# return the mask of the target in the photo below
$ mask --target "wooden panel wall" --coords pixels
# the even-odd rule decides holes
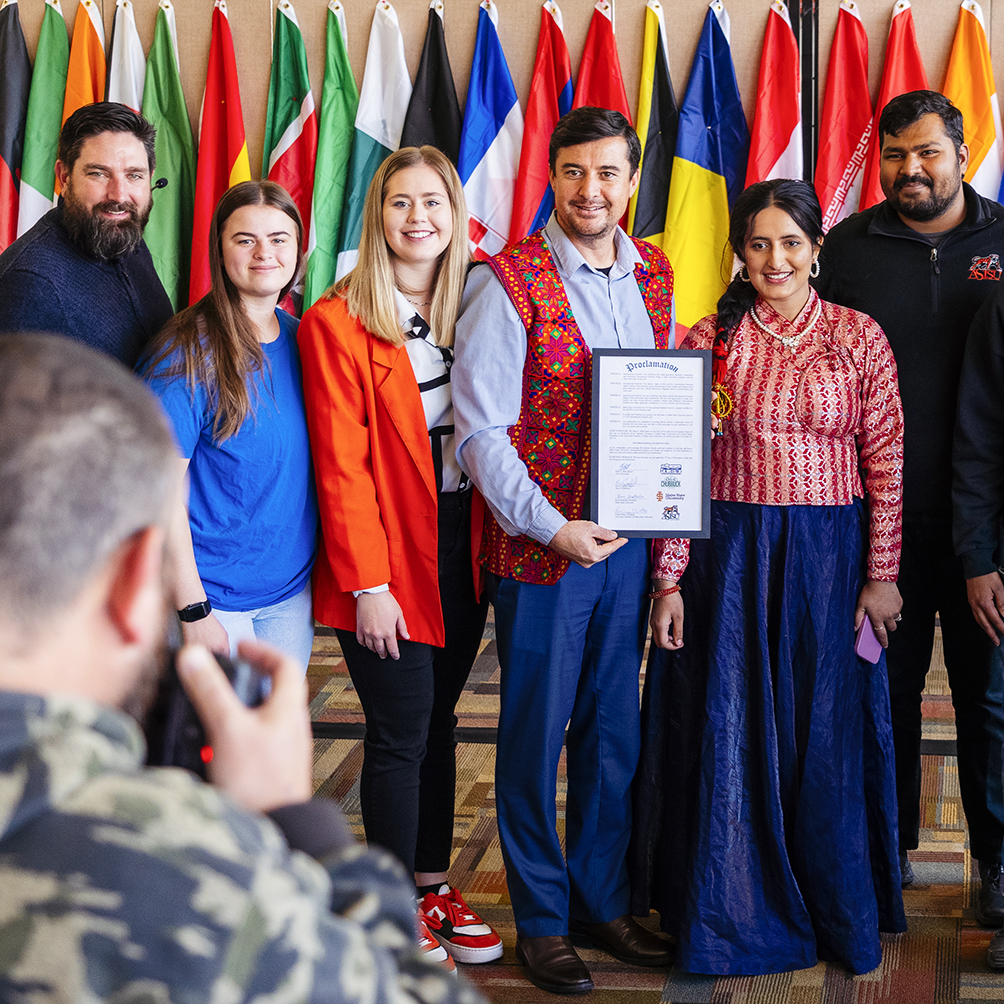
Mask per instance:
[[[228,0],[253,174],[260,175],[274,12],[272,0]],[[208,56],[212,0],[173,0],[177,13],[182,78],[193,126],[196,131]],[[770,0],[725,0],[732,21],[732,46],[739,85],[748,118],[752,118],[763,33]],[[499,0],[500,36],[521,101],[525,105],[535,53],[540,16],[540,0]],[[913,13],[930,86],[940,89],[958,16],[956,0],[913,0]],[[706,0],[663,0],[666,6],[671,71],[678,100],[682,100],[694,51],[707,8]],[[465,99],[478,15],[478,0],[445,0],[447,42],[462,107]],[[646,0],[613,0],[619,52],[629,100],[636,105]],[[304,35],[316,102],[320,102],[323,73],[326,0],[292,0]],[[858,0],[870,45],[870,69],[873,97],[877,93],[893,0]],[[410,71],[416,71],[427,22],[428,0],[391,0],[400,19]],[[347,13],[350,58],[357,81],[361,81],[374,0],[343,0]],[[593,9],[594,0],[560,0],[574,76]],[[1000,92],[1004,73],[1004,1],[982,0]],[[840,0],[820,0],[820,96],[824,84],[829,51]],[[45,0],[19,0],[20,16],[33,59]],[[152,43],[158,0],[134,0],[138,30],[145,49]],[[109,39],[115,0],[100,0]],[[68,28],[72,31],[77,0],[62,0]]]

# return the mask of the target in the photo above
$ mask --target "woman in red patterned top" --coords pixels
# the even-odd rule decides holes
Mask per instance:
[[[686,971],[719,974],[761,974],[811,967],[819,959],[835,961],[860,974],[881,963],[880,931],[905,931],[898,866],[894,766],[885,661],[874,665],[855,656],[855,630],[867,616],[883,647],[900,616],[898,587],[903,426],[895,363],[883,332],[868,315],[822,301],[811,287],[823,241],[820,205],[810,184],[779,179],[752,185],[738,198],[730,220],[730,244],[743,265],[718,303],[718,312],[693,326],[684,346],[712,350],[718,413],[732,412],[719,422],[711,462],[711,540],[655,542],[654,590],[680,585],[687,596],[687,645],[671,624],[681,593],[655,599],[652,617],[654,652],[648,668],[643,712],[645,733],[633,854],[637,914],[654,905],[679,943],[678,965]]]

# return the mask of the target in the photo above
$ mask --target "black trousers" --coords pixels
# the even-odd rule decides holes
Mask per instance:
[[[919,843],[921,779],[920,751],[922,694],[932,655],[936,613],[940,615],[945,659],[956,718],[959,779],[963,806],[969,828],[972,856],[985,863],[1000,862],[1004,840],[1004,796],[1002,792],[1002,747],[1004,743],[1004,688],[1000,662],[995,656],[995,647],[976,622],[968,602],[962,564],[953,552],[950,522],[904,517],[902,557],[898,585],[903,598],[903,619],[890,637],[887,658],[895,746],[900,850],[916,849]]]
[[[488,605],[487,596],[477,603],[472,582],[470,541],[471,491],[439,495],[439,589],[446,630],[445,647],[439,648],[423,643],[399,640],[400,660],[382,659],[357,641],[354,632],[337,631],[350,675],[365,713],[366,731],[360,785],[361,809],[368,843],[390,849],[410,871],[439,872],[449,869],[454,824],[456,773],[454,729],[456,725],[455,707],[476,657],[484,629]]]

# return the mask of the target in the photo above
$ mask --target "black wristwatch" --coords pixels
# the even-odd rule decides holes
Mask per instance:
[[[212,611],[211,602],[207,599],[200,602],[190,604],[177,611],[180,620],[187,623],[198,621],[207,617]]]

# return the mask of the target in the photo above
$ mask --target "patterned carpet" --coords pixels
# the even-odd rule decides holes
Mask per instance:
[[[955,757],[942,754],[944,742],[955,738],[954,721],[939,637],[923,703],[925,747],[934,753],[924,756],[921,847],[911,854],[917,881],[904,895],[910,931],[885,939],[883,965],[865,976],[851,977],[839,967],[822,964],[807,970],[763,977],[721,978],[627,967],[596,951],[581,951],[597,988],[586,999],[592,1004],[928,1004],[974,1004],[979,1001],[1004,1001],[1004,973],[993,972],[986,966],[986,949],[992,933],[976,924],[971,906],[979,884],[975,861],[970,858]],[[458,747],[458,789],[451,881],[503,938],[506,953],[498,964],[462,967],[464,973],[493,1002],[529,1004],[559,1000],[529,985],[514,957],[515,929],[509,904],[495,820],[492,731],[497,723],[499,671],[490,619],[480,653],[458,709],[459,736],[467,740]],[[314,777],[317,793],[337,800],[362,840],[358,793],[363,718],[333,633],[319,628],[309,671],[312,719],[319,724],[314,732],[349,736],[315,739]],[[563,817],[563,772],[559,779],[559,826]]]

